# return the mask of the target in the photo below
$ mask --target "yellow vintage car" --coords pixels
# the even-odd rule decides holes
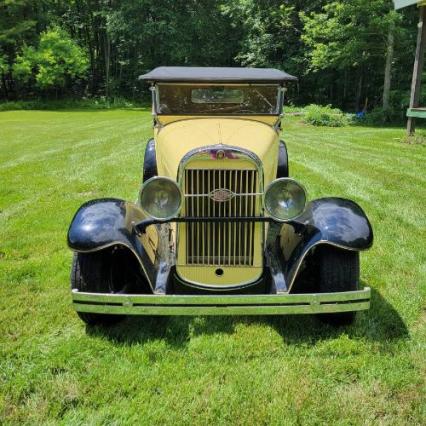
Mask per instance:
[[[83,204],[74,216],[68,232],[68,245],[74,252],[71,279],[73,305],[83,321],[89,324],[112,324],[126,315],[247,315],[318,314],[322,319],[334,324],[348,324],[354,320],[355,312],[370,308],[370,288],[359,288],[359,252],[371,247],[373,240],[372,227],[362,208],[350,200],[329,197],[307,202],[307,193],[303,185],[290,177],[286,145],[280,138],[285,86],[297,78],[277,69],[204,67],[159,67],[139,78],[151,85],[154,136],[146,145],[141,189],[136,203],[114,198],[93,200]]]

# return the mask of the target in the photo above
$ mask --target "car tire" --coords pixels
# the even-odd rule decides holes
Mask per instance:
[[[359,253],[355,251],[349,251],[330,246],[323,246],[318,248],[319,272],[319,289],[321,293],[343,292],[348,291],[355,291],[359,289],[359,277],[360,273],[359,258]],[[320,318],[322,321],[335,326],[339,326],[352,324],[355,320],[356,312],[343,312],[341,313],[321,314]]]
[[[112,281],[110,252],[101,251],[92,253],[75,253],[72,260],[71,277],[71,288],[86,292],[91,292],[114,293],[112,285]],[[119,322],[126,316],[119,315],[88,313],[77,312],[78,316],[87,324],[91,326],[96,325],[110,326]]]

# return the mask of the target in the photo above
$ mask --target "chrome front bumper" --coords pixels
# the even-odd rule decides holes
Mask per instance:
[[[107,314],[142,315],[273,315],[330,313],[356,311],[369,309],[370,305],[371,290],[368,286],[358,291],[332,293],[245,295],[141,295],[78,292],[78,290],[72,290],[73,307],[79,312]]]

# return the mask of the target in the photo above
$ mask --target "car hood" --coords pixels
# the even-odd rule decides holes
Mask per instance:
[[[207,146],[220,144],[242,148],[253,152],[261,160],[264,169],[265,185],[274,178],[276,174],[279,145],[279,137],[277,131],[271,126],[261,122],[236,118],[193,118],[174,122],[156,130],[156,151],[158,174],[176,179],[179,165],[183,157],[191,150]]]

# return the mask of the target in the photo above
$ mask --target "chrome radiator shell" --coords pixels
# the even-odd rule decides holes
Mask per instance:
[[[221,145],[207,147],[189,152],[182,161],[179,169],[178,182],[182,191],[184,200],[181,215],[188,217],[216,217],[220,218],[235,217],[248,217],[263,216],[262,198],[263,192],[263,172],[261,163],[257,156],[251,152],[239,148]],[[251,222],[195,222],[177,225],[177,274],[187,282],[204,287],[235,287],[248,285],[259,278],[263,270],[264,224]]]

